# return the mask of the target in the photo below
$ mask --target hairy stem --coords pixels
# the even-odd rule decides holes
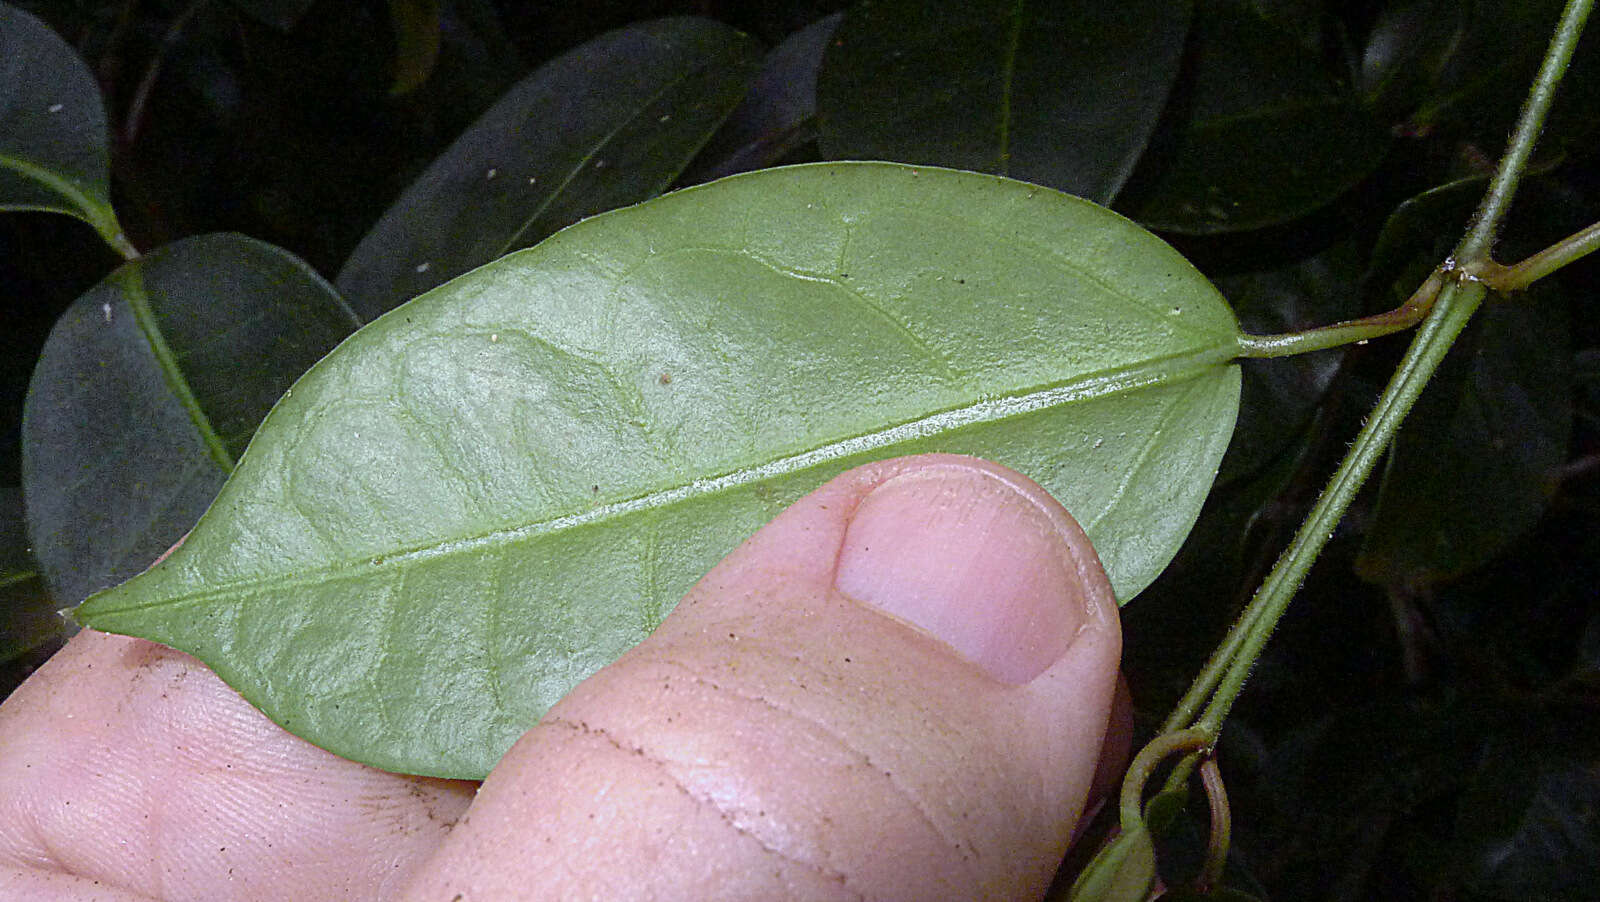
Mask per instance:
[[[1566,6],[1508,145],[1468,233],[1456,250],[1454,257],[1458,265],[1469,265],[1488,258],[1497,231],[1509,207],[1553,101],[1557,87],[1566,70],[1592,7],[1593,0],[1569,0]]]
[[[1248,676],[1249,671],[1282,614],[1356,494],[1386,450],[1401,422],[1488,291],[1481,283],[1458,277],[1447,284],[1369,419],[1288,548],[1263,583],[1235,629],[1245,633],[1197,724],[1202,729],[1218,730]]]
[[[1428,313],[1397,371],[1350,450],[1293,539],[1226,638],[1164,724],[1164,734],[1191,724],[1206,734],[1218,731],[1284,610],[1360,488],[1387,447],[1407,413],[1488,291],[1477,272],[1488,258],[1496,232],[1506,213],[1594,0],[1569,0],[1506,152],[1472,224],[1450,261],[1430,278],[1443,280]],[[1192,755],[1176,767],[1167,784],[1168,789],[1182,788],[1194,764]],[[1192,719],[1200,704],[1206,705],[1198,720]],[[1426,283],[1412,299],[1425,295]]]

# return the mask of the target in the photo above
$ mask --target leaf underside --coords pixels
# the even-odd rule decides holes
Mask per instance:
[[[421,296],[361,330],[296,384],[262,425],[233,477],[185,544],[160,566],[81,605],[77,619],[96,628],[148,637],[196,654],[282,726],[332,751],[394,771],[478,778],[551,703],[653,629],[698,576],[783,507],[837,473],[870,460],[931,450],[978,454],[1017,468],[1050,489],[1087,528],[1122,599],[1131,598],[1165,566],[1192,524],[1228,440],[1238,404],[1237,323],[1217,292],[1169,246],[1110,211],[1049,190],[988,175],[854,162],[760,170],[593,218]]]

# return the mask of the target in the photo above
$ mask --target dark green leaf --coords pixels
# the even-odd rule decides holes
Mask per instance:
[[[263,416],[289,383],[357,326],[353,316],[322,279],[285,251],[242,236],[212,234],[172,244],[125,266],[76,301],[55,325],[33,374],[23,423],[23,478],[30,534],[53,591],[69,603],[140,571],[187,530],[212,499]]]
[[[651,197],[670,184],[741,98],[760,61],[755,41],[728,27],[705,19],[673,18],[638,24],[602,36],[548,63],[513,88],[463,134],[401,196],[356,248],[336,279],[340,290],[363,319],[370,319],[401,302],[513,250],[527,247],[582,217]]]
[[[817,72],[824,52],[844,14],[836,12],[796,32],[768,54],[747,95],[705,147],[696,161],[684,175],[682,181],[691,184],[772,165],[784,159],[800,146],[816,138],[815,116]]]
[[[1197,879],[1204,864],[1209,836],[1209,809],[1206,798],[1196,787],[1194,804],[1188,805],[1183,798],[1162,798],[1168,795],[1164,792],[1152,798],[1147,805],[1147,823],[1155,845],[1158,873],[1162,883],[1168,887],[1185,887]],[[1224,871],[1222,886],[1205,895],[1187,888],[1169,889],[1160,899],[1217,900],[1221,902],[1252,901],[1258,896],[1265,897],[1266,892],[1254,875],[1243,866],[1237,854],[1229,854]],[[1158,813],[1149,809],[1160,802],[1166,810]],[[1155,823],[1158,815],[1164,823]]]
[[[1424,0],[1391,6],[1380,14],[1368,38],[1361,63],[1361,89],[1374,112],[1407,136],[1422,137],[1444,127],[1483,143],[1479,152],[1492,156],[1508,131],[1564,3],[1559,0]],[[1567,140],[1593,131],[1595,94],[1600,87],[1600,47],[1588,40],[1581,44],[1567,73],[1546,128],[1545,139]]]
[[[1503,900],[1591,900],[1600,882],[1600,776],[1595,767],[1596,733],[1592,710],[1583,705],[1548,711],[1522,711],[1491,739],[1482,757],[1483,763],[1461,801],[1461,838],[1468,865],[1468,883],[1474,890]]]
[[[1471,215],[1487,186],[1487,178],[1469,177],[1429,188],[1404,201],[1385,219],[1371,254],[1368,281],[1374,284],[1379,304],[1398,307],[1444,259],[1467,226]]]
[[[1489,305],[1470,326],[1415,406],[1391,450],[1374,516],[1357,562],[1357,571],[1369,581],[1416,587],[1466,574],[1482,565],[1532,526],[1545,509],[1553,486],[1554,469],[1565,460],[1571,427],[1568,326],[1558,294],[1537,287],[1512,301]]]
[[[823,154],[829,159],[883,159],[991,172],[1042,184],[1105,203],[1117,194],[1149,140],[1176,75],[1192,8],[1188,0],[1128,0],[1115,4],[1086,0],[1050,0],[1025,4],[998,0],[968,0],[931,4],[917,0],[873,1],[854,6],[838,29],[818,77],[817,98]]]
[[[933,449],[988,456],[1034,477],[1077,513],[1122,599],[1135,595],[1168,561],[1193,521],[1227,441],[1238,401],[1237,327],[1221,296],[1173,250],[1112,212],[1044,188],[983,175],[882,164],[824,164],[744,174],[593,219],[441,288],[371,324],[303,378],[269,416],[233,479],[181,549],[159,567],[79,608],[82,623],[161,640],[196,654],[284,727],[345,756],[397,771],[479,778],[551,702],[652,630],[699,575],[788,503],[850,465]]]
[[[1354,95],[1332,80],[1296,40],[1225,0],[1216,0],[1197,17],[1192,49],[1194,73],[1187,95],[1175,103],[1170,149],[1149,159],[1124,201],[1131,216],[1150,227],[1186,234],[1206,234],[1246,230],[1287,222],[1326,205],[1378,167],[1387,146],[1386,136],[1360,107]]]
[[[1249,817],[1234,817],[1235,845],[1258,851],[1263,860],[1278,862],[1270,881],[1275,899],[1387,898],[1366,883],[1375,860],[1406,832],[1405,821],[1440,798],[1450,799],[1471,777],[1481,748],[1487,714],[1482,705],[1436,705],[1409,696],[1404,702],[1386,694],[1370,705],[1348,708],[1299,728],[1271,747],[1258,780],[1260,800]],[[1286,695],[1289,704],[1306,708],[1307,691]]]
[[[76,216],[93,226],[120,250],[127,248],[110,203],[106,117],[96,81],[72,48],[39,19],[8,4],[0,3],[0,210],[44,210]]]
[[[1156,883],[1157,875],[1154,847],[1148,831],[1141,826],[1122,833],[1103,846],[1072,886],[1065,902],[1145,902]]]
[[[1600,681],[1600,613],[1590,618],[1585,625],[1578,644],[1575,672],[1584,678],[1594,681]]]
[[[1248,7],[1263,21],[1286,34],[1293,35],[1306,52],[1316,56],[1328,38],[1324,28],[1339,10],[1339,4],[1331,5],[1322,0],[1247,0]]]
[[[1260,902],[1265,896],[1258,896],[1236,889],[1224,887],[1205,893],[1186,888],[1166,891],[1160,898],[1164,902]]]
[[[1504,775],[1532,778],[1533,784],[1521,800],[1521,809],[1504,836],[1481,851],[1474,882],[1478,888],[1506,899],[1589,900],[1600,883],[1600,784],[1591,761],[1568,761],[1562,770],[1529,767],[1524,757],[1514,753],[1514,758],[1504,759]]]

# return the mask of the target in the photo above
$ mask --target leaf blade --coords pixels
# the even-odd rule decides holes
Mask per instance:
[[[1149,228],[1182,234],[1209,235],[1255,229],[1287,222],[1328,204],[1375,170],[1386,152],[1389,140],[1348,87],[1336,81],[1291,37],[1248,8],[1232,2],[1216,2],[1197,20],[1192,42],[1195,72],[1189,95],[1174,103],[1167,139],[1173,146],[1144,160],[1119,208]]]
[[[161,566],[78,609],[84,623],[159,639],[198,655],[283,725],[338,752],[388,768],[441,775],[483,775],[507,745],[570,686],[646,635],[702,572],[785,505],[839,471],[873,459],[932,450],[985,454],[1039,479],[1084,519],[1126,599],[1170,559],[1215,472],[1237,408],[1236,325],[1219,295],[1170,248],[1108,211],[1034,186],[973,174],[881,164],[831,164],[751,173],[588,220],[527,251],[471,273],[373,323],[286,395],[192,538]]]
[[[69,214],[91,225],[123,256],[136,256],[117,223],[109,195],[109,157],[107,123],[98,85],[74,49],[38,18],[9,4],[0,3],[0,210],[37,210]]]
[[[415,180],[359,243],[334,282],[365,320],[490,260],[531,244],[583,217],[648,198],[666,188],[737,103],[761,59],[753,40],[727,26],[704,19],[672,18],[641,23],[603,35],[542,66],[502,97]]]
[[[848,12],[824,58],[816,87],[823,156],[829,159],[881,159],[990,172],[1037,183],[1104,203],[1116,196],[1148,143],[1178,70],[1192,4],[1178,0],[1145,0],[1113,7],[1083,0],[1027,4],[990,0],[930,4],[899,0],[858,4]]]
[[[257,424],[290,381],[357,326],[353,315],[309,267],[283,250],[242,236],[222,234],[184,239],[126,265],[77,300],[58,320],[35,367],[24,409],[22,474],[30,533],[49,584],[59,599],[71,602],[136,573],[185,533],[215,495]]]

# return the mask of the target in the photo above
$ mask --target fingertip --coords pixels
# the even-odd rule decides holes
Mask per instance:
[[[1042,488],[1002,466],[954,454],[873,463],[843,475],[791,507],[709,573],[648,640],[574,690],[507,754],[483,788],[470,816],[422,878],[431,893],[474,885],[480,892],[539,891],[551,895],[599,880],[618,892],[745,897],[1016,898],[1043,891],[1063,852],[1089,789],[1105,734],[1120,648],[1115,601],[1083,532]],[[588,831],[589,812],[611,825],[609,834]],[[620,824],[615,803],[626,798],[633,823]],[[729,874],[762,875],[763,883],[729,882]],[[486,861],[510,863],[499,873],[485,872]]]

